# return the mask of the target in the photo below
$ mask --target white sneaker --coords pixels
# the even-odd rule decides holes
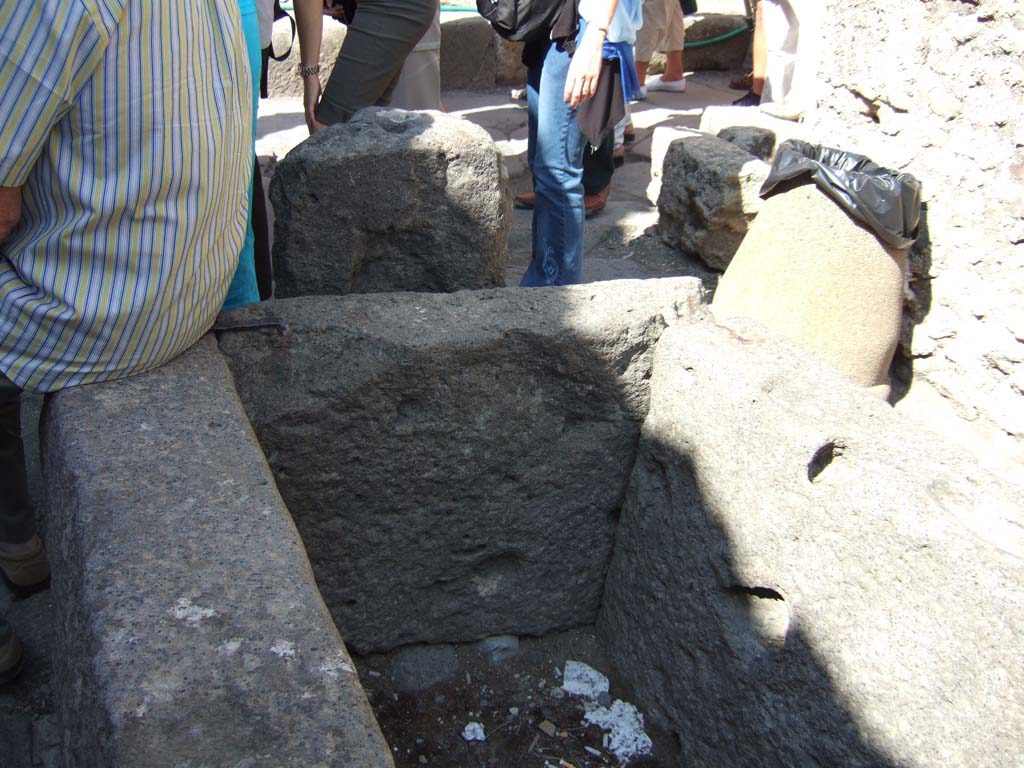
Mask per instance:
[[[661,75],[654,75],[647,78],[645,85],[647,91],[662,91],[680,93],[685,92],[686,88],[686,81],[685,77],[678,80],[664,80]]]

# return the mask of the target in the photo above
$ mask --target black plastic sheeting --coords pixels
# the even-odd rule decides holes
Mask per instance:
[[[778,184],[809,173],[812,180],[852,216],[864,222],[887,244],[898,249],[910,248],[918,235],[921,209],[921,184],[914,176],[882,168],[864,156],[793,139],[780,144],[770,172],[759,192],[765,199]]]

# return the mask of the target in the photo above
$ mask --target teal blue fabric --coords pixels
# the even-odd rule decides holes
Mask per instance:
[[[239,258],[239,262],[222,309],[229,310],[256,303],[260,300],[255,270],[254,251],[254,235],[252,223],[253,186],[250,181],[249,198],[249,210],[245,238]],[[255,162],[255,129],[257,117],[259,97],[259,86],[262,63],[262,56],[256,0],[239,0],[243,28],[252,75],[253,107],[253,158]]]

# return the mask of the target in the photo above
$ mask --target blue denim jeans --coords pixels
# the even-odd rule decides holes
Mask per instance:
[[[551,43],[541,65],[528,68],[527,95],[529,122],[528,161],[533,176],[536,199],[532,225],[532,260],[521,281],[520,286],[568,285],[581,282],[584,222],[583,153],[586,142],[576,122],[576,112],[562,99],[571,57]]]

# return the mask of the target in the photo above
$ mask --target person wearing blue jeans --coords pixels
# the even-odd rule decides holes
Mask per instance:
[[[571,60],[570,54],[551,41],[547,41],[546,50],[538,63],[532,63],[528,68],[527,91],[528,119],[528,163],[534,180],[535,204],[532,226],[532,255],[530,264],[520,283],[524,287],[576,284],[581,280],[584,223],[583,154],[586,141],[575,120],[575,108],[565,101],[564,92]]]
[[[528,43],[524,51],[524,60],[527,64],[528,144],[528,162],[534,179],[535,203],[533,219],[531,261],[519,284],[524,287],[577,284],[582,280],[583,234],[585,214],[582,163],[586,140],[577,120],[577,110],[581,103],[595,96],[602,73],[606,39],[632,43],[636,22],[629,6],[638,4],[627,0],[621,9],[619,0],[577,0],[576,5],[567,0],[548,38]],[[566,25],[566,12],[573,12],[573,23]]]

